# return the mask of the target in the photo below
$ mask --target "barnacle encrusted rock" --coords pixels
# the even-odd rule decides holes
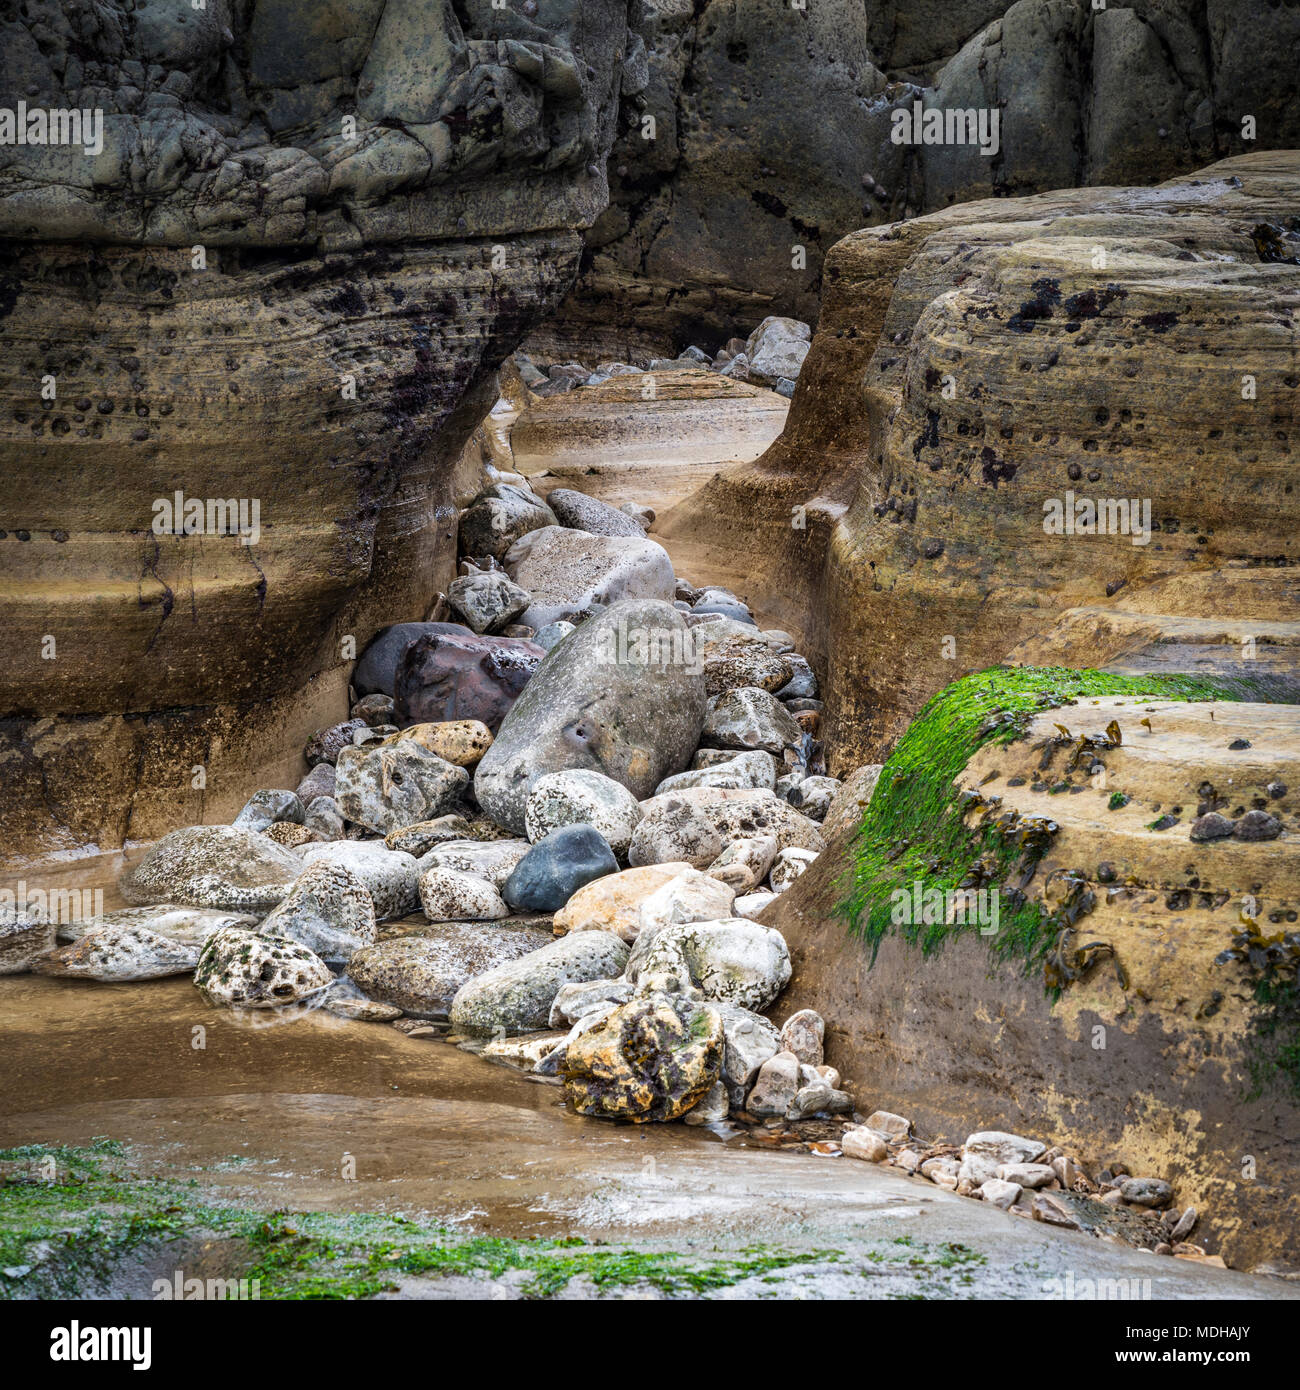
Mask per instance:
[[[175,903],[196,907],[248,911],[266,911],[280,902],[303,869],[300,857],[260,833],[231,826],[190,826],[169,833],[153,845],[141,861],[122,875],[118,886],[124,900],[133,904]]]
[[[722,1063],[724,1041],[722,1020],[716,1009],[680,995],[653,995],[618,1007],[599,1024],[570,1043],[562,1067],[566,1100],[581,1115],[628,1118],[637,1122],[673,1120],[689,1111],[717,1081]]]
[[[310,998],[328,988],[334,979],[327,965],[309,949],[294,941],[228,926],[214,933],[206,942],[198,962],[193,981],[211,1004],[251,1008],[273,1008]]]

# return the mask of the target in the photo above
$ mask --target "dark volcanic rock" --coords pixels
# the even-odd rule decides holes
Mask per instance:
[[[578,823],[564,826],[549,833],[526,853],[507,880],[503,892],[506,902],[517,910],[556,912],[582,887],[598,878],[618,872],[618,863],[609,844],[591,824]]]
[[[479,720],[495,732],[545,654],[544,649],[524,639],[474,635],[465,630],[422,636],[405,648],[396,674],[395,716],[400,727],[462,719]]]
[[[469,628],[461,624],[435,622],[431,623],[403,623],[390,626],[377,635],[362,654],[352,675],[352,685],[358,695],[382,694],[393,698],[395,691],[395,680],[397,667],[408,646],[420,637],[439,634],[472,635]]]

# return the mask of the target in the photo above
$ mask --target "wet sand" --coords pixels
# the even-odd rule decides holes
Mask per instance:
[[[559,1089],[426,1038],[409,1038],[389,1026],[346,1022],[321,1013],[252,1027],[206,1005],[187,978],[133,985],[96,985],[19,976],[0,979],[0,1055],[6,1080],[0,1104],[0,1144],[85,1143],[98,1136],[122,1140],[142,1173],[192,1179],[221,1200],[264,1209],[401,1212],[438,1219],[469,1232],[514,1236],[572,1236],[690,1252],[736,1251],[750,1244],[856,1252],[903,1236],[924,1244],[958,1242],[985,1256],[964,1295],[1043,1297],[1053,1277],[1151,1279],[1153,1297],[1300,1297],[1295,1285],[1148,1255],[1027,1222],[890,1170],[859,1162],[763,1149],[680,1125],[626,1126],[586,1120],[566,1112]],[[808,1296],[897,1292],[877,1270],[813,1267],[789,1276]],[[350,1156],[356,1180],[344,1177]]]

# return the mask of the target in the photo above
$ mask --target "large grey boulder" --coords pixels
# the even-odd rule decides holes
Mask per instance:
[[[376,693],[392,697],[395,693],[395,678],[398,665],[407,648],[421,637],[443,635],[469,637],[471,631],[462,624],[441,622],[414,622],[395,624],[383,630],[368,645],[354,668],[351,684],[359,696]]]
[[[172,831],[159,840],[137,865],[125,871],[119,879],[119,891],[128,904],[141,905],[160,903],[253,912],[269,910],[282,900],[303,866],[297,855],[258,832],[231,826],[191,826]]]
[[[458,991],[471,980],[499,966],[539,951],[551,942],[550,933],[544,928],[511,922],[459,922],[425,928],[419,935],[386,941],[359,950],[348,963],[348,975],[368,998],[396,1006],[414,1017],[445,1018]]]
[[[284,899],[257,927],[260,934],[282,937],[296,941],[327,961],[346,961],[357,950],[374,942],[376,938],[376,916],[372,899],[364,881],[343,863],[321,859],[307,866]]]
[[[747,341],[746,352],[751,379],[765,385],[770,385],[783,378],[792,380],[797,378],[811,343],[811,328],[807,323],[790,318],[771,316],[763,320]]]
[[[198,963],[201,948],[197,943],[180,941],[137,924],[123,927],[95,926],[85,931],[75,943],[53,950],[35,960],[32,966],[35,973],[67,978],[80,978],[108,982],[134,981],[191,973]]]
[[[779,931],[739,917],[721,920],[666,925],[653,934],[642,932],[633,949],[626,968],[627,977],[640,987],[644,978],[654,982],[666,976],[675,977],[681,985],[694,984],[710,1000],[728,1003],[756,1012],[767,1007],[791,979],[791,965],[787,944]]]
[[[525,830],[525,808],[533,785],[546,774],[578,768],[600,772],[626,787],[638,799],[649,796],[666,776],[685,768],[698,742],[704,719],[706,701],[702,672],[690,658],[691,650],[683,618],[669,603],[628,600],[617,604],[587,621],[546,656],[504,720],[494,742],[478,766],[473,787],[480,805],[491,819],[519,834]]]
[[[469,783],[469,774],[462,768],[447,762],[414,740],[400,740],[343,749],[336,763],[336,802],[344,818],[383,835],[412,824],[434,819],[453,810]]]
[[[504,563],[511,578],[531,595],[531,602],[518,621],[539,630],[560,619],[568,620],[625,599],[658,599],[672,602],[676,585],[671,560],[662,546],[643,537],[601,536],[557,526],[543,528],[525,536],[507,551]]]
[[[512,484],[498,483],[482,494],[462,517],[459,532],[462,552],[473,557],[490,556],[500,560],[517,540],[530,532],[557,524],[556,516],[542,499],[530,491]]]
[[[561,525],[598,535],[645,538],[645,526],[622,510],[574,489],[552,489],[546,500]]]
[[[449,1016],[458,1031],[474,1034],[489,1034],[501,1029],[510,1034],[548,1028],[551,1007],[561,988],[567,984],[610,979],[621,975],[628,960],[628,946],[610,932],[594,931],[568,935],[526,956],[490,970],[463,986],[453,1001]]]
[[[707,868],[733,840],[771,835],[782,849],[797,848],[819,853],[826,845],[819,826],[768,790],[694,788],[657,795],[641,805],[645,814],[635,830],[629,850],[629,863],[634,867],[683,860],[698,868]]]

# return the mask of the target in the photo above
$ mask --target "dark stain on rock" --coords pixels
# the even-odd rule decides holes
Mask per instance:
[[[981,451],[982,473],[983,482],[992,484],[996,488],[1000,482],[1013,479],[1018,469],[1018,464],[999,458],[993,449],[987,446]]]

